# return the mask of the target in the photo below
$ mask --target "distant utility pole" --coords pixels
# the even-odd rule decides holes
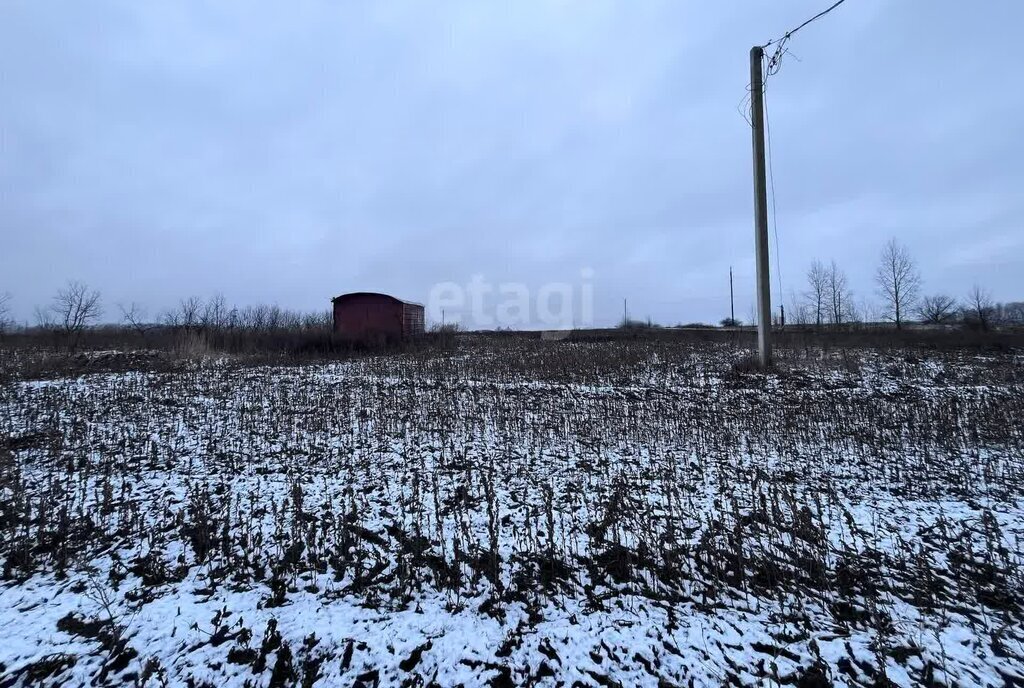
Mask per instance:
[[[751,118],[752,125],[756,262],[758,335],[758,347],[760,363],[763,368],[770,366],[772,357],[771,344],[771,320],[768,229],[763,98],[763,48],[755,45],[750,52]]]
[[[629,320],[628,316],[627,299],[624,298],[624,314],[623,325],[627,325]]]
[[[731,325],[735,325],[734,299],[733,276],[733,270],[731,265],[729,271],[730,293],[730,315]]]

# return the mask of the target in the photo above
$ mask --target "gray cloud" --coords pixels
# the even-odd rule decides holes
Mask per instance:
[[[668,323],[719,319],[728,311],[728,265],[735,265],[741,317],[747,314],[753,271],[749,129],[736,108],[745,91],[748,49],[821,9],[813,0],[777,5],[589,2],[349,4],[333,3],[5,3],[0,10],[0,291],[11,291],[20,318],[72,277],[100,287],[108,302],[138,300],[157,311],[188,295],[220,292],[238,304],[264,301],[307,310],[346,290],[379,289],[422,301],[439,281],[466,282],[476,273],[496,282],[574,281],[583,267],[593,268],[597,321],[613,323],[627,297],[634,313]],[[768,85],[783,297],[799,289],[809,261],[834,258],[846,268],[860,297],[872,296],[871,276],[879,249],[890,236],[899,236],[919,259],[928,289],[960,294],[979,281],[1001,299],[1021,299],[1024,132],[1014,47],[1024,8],[1012,0],[978,6],[945,0],[917,4],[856,0],[794,37],[788,61]]]

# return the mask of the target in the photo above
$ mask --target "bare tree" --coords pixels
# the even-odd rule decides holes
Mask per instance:
[[[261,330],[265,327],[266,317],[266,306],[247,306],[241,310],[239,319],[242,327],[252,330]]]
[[[786,304],[787,312],[787,323],[795,325],[804,325],[808,324],[810,319],[807,305],[804,300],[803,296],[795,292],[791,291]]]
[[[844,307],[844,318],[847,323],[860,323],[868,320],[867,315],[871,310],[853,299],[852,292],[847,295]]]
[[[75,281],[71,281],[56,294],[50,307],[57,325],[64,333],[68,339],[69,348],[73,351],[77,348],[84,330],[95,323],[102,314],[102,307],[99,291],[91,289],[83,283]]]
[[[987,331],[993,323],[995,315],[995,305],[989,292],[975,284],[971,290],[963,307],[964,319],[967,323]]]
[[[921,283],[920,274],[913,259],[906,248],[892,238],[886,245],[882,252],[881,261],[876,274],[876,281],[880,292],[884,299],[885,315],[896,323],[897,329],[901,329],[905,317],[915,304]]]
[[[816,325],[821,327],[826,314],[826,303],[829,280],[828,271],[820,261],[814,260],[807,274],[808,289],[805,293],[805,299],[811,315]]]
[[[177,307],[164,313],[163,318],[164,324],[175,329],[181,328],[187,330],[197,329],[200,325],[200,315],[202,307],[202,301],[197,297],[188,297],[190,298],[180,300]]]
[[[141,305],[134,301],[127,305],[119,304],[119,308],[122,314],[122,321],[139,335],[145,341],[148,332],[153,329],[154,325],[148,322],[146,309]]]
[[[45,330],[51,330],[55,328],[54,315],[50,307],[43,307],[36,305],[33,313],[37,328]]]
[[[848,282],[845,272],[841,270],[833,259],[827,271],[827,288],[829,300],[830,322],[834,325],[840,325],[849,318],[852,307],[852,294],[848,287]]]
[[[210,299],[205,305],[199,318],[203,329],[208,330],[218,330],[227,326],[230,310],[223,295],[218,294],[210,298]]]
[[[0,333],[4,332],[10,324],[10,320],[9,316],[10,312],[10,303],[12,296],[8,293],[0,293]]]
[[[956,319],[957,313],[957,307],[955,298],[942,294],[923,297],[917,307],[917,313],[922,322],[930,324],[940,324],[952,322]]]
[[[855,309],[856,317],[860,322],[869,323],[875,322],[879,319],[877,303],[867,298],[861,298]]]

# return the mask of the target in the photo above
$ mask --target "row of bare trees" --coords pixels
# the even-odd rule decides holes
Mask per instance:
[[[229,330],[268,331],[283,330],[305,330],[328,329],[331,324],[331,312],[302,313],[282,308],[276,305],[261,305],[242,307],[230,306],[223,295],[218,294],[205,301],[198,297],[183,299],[174,307],[163,312],[154,323],[149,319],[145,307],[135,302],[119,306],[124,324],[142,335],[151,330],[161,326],[175,330],[194,333],[204,333]]]
[[[816,259],[807,272],[807,287],[798,303],[793,321],[799,324],[830,325],[834,326],[852,322],[871,320],[875,314],[873,306],[866,303],[857,304],[846,274],[833,260],[827,265]],[[894,240],[885,245],[875,277],[876,285],[882,300],[881,317],[894,322],[899,329],[907,319],[920,287],[920,275],[909,252]]]
[[[807,288],[795,301],[790,321],[797,324],[829,325],[834,326],[857,321],[869,321],[877,317],[893,323],[898,330],[911,320],[929,324],[963,323],[986,330],[996,324],[1024,324],[1024,303],[996,304],[987,290],[975,285],[962,302],[945,294],[921,296],[922,278],[915,261],[906,247],[893,239],[884,246],[875,274],[875,285],[881,301],[879,309],[867,302],[856,303],[846,275],[834,260],[827,265],[816,259],[806,274]]]
[[[150,343],[154,331],[197,337],[255,334],[310,333],[330,333],[331,312],[302,313],[285,309],[275,305],[260,305],[241,308],[229,305],[223,295],[216,295],[206,300],[196,297],[184,298],[174,307],[159,314],[153,319],[141,303],[118,304],[123,331],[133,332],[142,343]],[[78,349],[86,332],[98,325],[105,311],[100,292],[81,282],[71,281],[56,293],[48,305],[35,307],[36,329],[53,334],[71,351]],[[11,295],[3,292],[0,296],[0,333],[14,326],[10,316]]]
[[[834,260],[827,266],[817,260],[812,263],[807,275],[808,288],[804,295],[804,302],[798,306],[798,312],[794,314],[799,321],[809,322],[819,326],[826,324],[839,325],[858,318],[846,274],[839,268]]]
[[[949,295],[939,294],[923,297],[917,306],[917,313],[922,322],[933,324],[947,324],[959,322],[985,330],[995,325],[1024,325],[1024,302],[996,303],[987,290],[975,285],[964,299],[959,302]]]

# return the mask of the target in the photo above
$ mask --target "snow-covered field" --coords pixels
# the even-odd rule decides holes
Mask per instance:
[[[471,342],[454,351],[382,356],[325,365],[257,368],[212,361],[183,371],[94,374],[74,379],[18,380],[0,387],[0,685],[493,685],[919,685],[1002,686],[1024,681],[1024,580],[1021,567],[1024,503],[1024,377],[1019,353],[781,351],[783,373],[763,376],[733,369],[742,354],[723,345],[646,342],[567,343],[509,340]]]

